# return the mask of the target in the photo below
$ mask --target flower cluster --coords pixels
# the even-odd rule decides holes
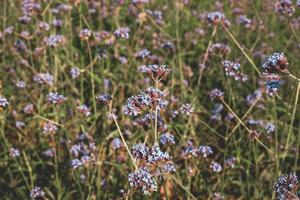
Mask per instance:
[[[30,197],[34,199],[38,198],[39,197],[44,197],[45,193],[40,187],[36,186],[31,190],[30,195]]]
[[[231,61],[227,60],[225,60],[222,62],[225,72],[226,76],[233,77],[235,80],[244,82],[244,81],[248,80],[248,76],[244,74],[239,71],[240,67],[240,64],[239,63],[235,63]]]
[[[28,104],[23,108],[23,112],[27,114],[33,114],[34,112],[34,108],[33,104]]]
[[[148,113],[146,114],[142,117],[140,117],[138,118],[133,121],[133,125],[138,126],[147,127],[147,128],[151,127],[151,124],[154,120],[155,122],[155,116],[154,114],[150,114]],[[158,113],[157,120],[157,127],[158,131],[166,131],[167,127],[167,126],[163,120]]]
[[[130,31],[128,27],[123,27],[116,29],[114,33],[118,38],[122,38],[127,39],[129,38],[129,31]]]
[[[188,103],[184,104],[183,103],[179,109],[181,113],[181,114],[190,116],[194,111],[194,106],[193,108],[192,104]]]
[[[49,86],[53,86],[54,84],[54,78],[51,74],[47,73],[40,73],[36,75],[33,78],[34,81],[41,84],[45,84]]]
[[[43,129],[43,134],[48,135],[54,135],[57,131],[58,128],[57,127],[54,123],[50,122],[46,122],[45,124],[44,122]]]
[[[153,80],[157,81],[164,80],[171,71],[172,70],[165,65],[146,65],[148,66],[142,65],[144,66],[140,66],[139,69],[142,73],[147,73]]]
[[[209,23],[210,24],[214,25],[218,25],[219,23],[223,23],[224,25],[229,26],[230,24],[230,23],[226,18],[224,14],[225,13],[222,13],[217,11],[215,12],[211,12],[207,13],[207,19]]]
[[[213,154],[213,151],[211,147],[207,145],[201,145],[197,148],[192,145],[188,145],[188,146],[184,148],[181,154],[182,157],[184,158],[199,157],[197,156],[202,155],[203,158],[205,158],[209,155]]]
[[[35,6],[39,6],[39,4],[35,4],[33,0],[22,0],[21,2],[21,6],[22,16],[19,18],[20,22],[21,22],[25,24],[29,23],[31,21],[33,12]]]
[[[0,107],[5,107],[9,105],[9,103],[7,99],[5,97],[1,96],[0,97]]]
[[[211,164],[210,165],[210,169],[211,167],[212,171],[218,173],[222,171],[222,166],[218,163],[214,161],[213,160]]]
[[[267,74],[273,73],[284,72],[288,72],[288,68],[287,70],[289,64],[286,57],[285,57],[284,53],[278,53],[276,52],[269,56],[263,64],[262,66],[264,74],[265,73],[269,73]]]
[[[114,138],[111,143],[111,145],[114,151],[115,150],[122,148],[124,146],[123,143],[120,138]]]
[[[76,67],[72,67],[70,70],[70,74],[72,78],[73,79],[77,78],[80,74],[80,69]]]
[[[279,75],[275,74],[265,74],[264,76],[266,88],[266,92],[269,96],[273,96],[277,93],[279,86],[280,88],[281,83],[280,81],[281,77]]]
[[[231,50],[230,47],[224,44],[220,43],[215,43],[214,45],[213,43],[209,49],[209,53],[211,54],[215,54],[223,56],[227,55]]]
[[[251,27],[252,23],[252,20],[250,19],[245,15],[241,15],[239,18],[239,23],[241,24],[246,28],[247,28]]]
[[[80,30],[79,37],[82,39],[87,40],[91,37],[92,33],[88,28],[83,28],[85,29]]]
[[[95,158],[96,146],[91,136],[90,136],[86,133],[82,133],[84,134],[79,135],[73,145],[71,146],[70,151],[73,157],[73,160],[71,161],[71,165],[73,169],[75,169],[81,166],[87,166],[94,162]]]
[[[297,199],[297,192],[298,182],[298,178],[295,173],[288,173],[290,174],[280,176],[276,182],[274,183],[273,188],[277,195],[278,199],[279,200],[293,199]]]
[[[50,35],[50,36],[44,39],[45,46],[46,45],[50,47],[58,47],[56,46],[61,45],[65,43],[66,42],[66,38],[62,35]]]
[[[160,138],[160,144],[164,146],[169,145],[174,145],[175,143],[175,139],[174,135],[173,135],[169,133],[165,133],[161,135]]]
[[[157,106],[158,109],[162,109],[166,107],[168,103],[168,102],[165,98],[167,94],[167,91],[162,91],[156,88],[152,87],[151,87],[141,92],[136,96],[133,96],[128,99],[126,104],[124,107],[124,114],[129,115],[136,116],[145,108],[154,108]]]
[[[84,104],[83,104],[79,106],[78,105],[77,109],[79,112],[86,116],[90,116],[91,113],[89,108]]]
[[[158,185],[155,179],[147,168],[141,168],[139,169],[133,173],[130,173],[128,176],[128,180],[131,187],[134,187],[141,190],[143,194],[148,195],[150,195],[151,192],[156,191],[157,191]]]
[[[9,151],[9,156],[13,158],[21,156],[20,155],[20,151],[18,149],[14,148],[10,148]]]
[[[52,93],[54,92],[50,92],[46,97],[46,101],[50,104],[56,104],[54,105],[61,104],[67,100],[67,98],[60,94],[56,92]]]
[[[213,100],[217,98],[219,99],[223,99],[224,95],[224,94],[220,89],[214,88],[216,89],[211,90],[210,95],[211,100]]]
[[[275,12],[276,12],[283,16],[292,16],[295,10],[294,5],[293,7],[293,2],[290,0],[278,0],[275,4]]]
[[[151,56],[151,52],[147,49],[143,49],[141,50],[136,53],[136,57],[139,58],[143,59],[146,58],[150,57]]]
[[[206,145],[200,145],[198,149],[199,154],[200,154],[205,158],[209,155],[213,154],[213,151],[211,147]]]
[[[111,96],[103,94],[101,94],[97,96],[96,99],[100,102],[104,104],[109,104],[111,102],[112,98]]]

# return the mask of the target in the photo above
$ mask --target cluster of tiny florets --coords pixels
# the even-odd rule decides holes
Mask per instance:
[[[31,190],[30,195],[30,197],[34,199],[38,198],[39,197],[44,197],[45,193],[40,187],[36,186]]]
[[[139,69],[142,73],[147,73],[153,80],[157,81],[164,80],[171,71],[172,70],[165,65],[146,65],[148,66],[142,65],[144,66],[140,66]]]
[[[222,171],[222,166],[218,163],[214,161],[213,160],[210,166],[210,167],[214,173],[215,172],[218,173]]]
[[[224,97],[224,93],[219,89],[215,88],[216,89],[211,90],[210,95],[210,99],[212,100],[217,99],[215,98],[222,99]]]
[[[277,73],[281,71],[286,72],[289,64],[286,57],[285,57],[284,53],[276,53],[278,52],[274,53],[266,59],[267,60],[263,63],[262,67],[264,71],[262,72],[267,73]]]
[[[275,4],[275,12],[276,12],[283,16],[292,16],[295,11],[295,9],[293,5],[293,2],[290,0],[277,0],[277,2]]]
[[[165,146],[166,145],[174,145],[175,143],[175,139],[174,135],[173,135],[169,133],[165,133],[161,135],[160,138],[160,144]]]
[[[89,108],[84,104],[83,104],[79,106],[78,105],[77,109],[79,112],[86,116],[90,116],[91,112],[90,113],[90,108]]]
[[[58,128],[57,127],[54,123],[50,122],[46,122],[45,124],[44,122],[43,129],[43,134],[48,135],[53,135],[57,132]]]
[[[50,104],[60,104],[64,103],[67,99],[67,98],[60,94],[56,92],[50,92],[46,97],[46,101]]]
[[[158,185],[155,179],[151,174],[149,170],[145,168],[141,168],[139,169],[133,173],[130,173],[128,176],[128,180],[131,187],[134,187],[142,191],[142,193],[146,195],[150,195],[151,192],[156,191],[157,191]]]
[[[41,84],[45,84],[49,86],[53,86],[54,84],[54,78],[51,74],[47,73],[40,73],[36,75],[35,75],[33,79],[34,81],[39,83]]]
[[[231,61],[227,60],[226,60],[222,62],[226,76],[233,77],[235,80],[244,82],[244,81],[248,80],[248,76],[244,74],[239,71],[240,69],[240,65],[239,63],[235,63]]]
[[[0,97],[0,107],[5,107],[9,105],[9,103],[7,99],[5,97],[1,96]]]
[[[297,196],[298,178],[295,173],[288,173],[290,174],[280,176],[276,182],[274,183],[273,188],[277,195],[278,200],[297,199],[298,199]]]
[[[223,23],[223,24],[228,26],[229,24],[230,26],[230,23],[226,18],[224,14],[225,13],[218,12],[219,11],[215,12],[211,12],[207,13],[207,19],[210,24],[214,25],[218,25],[219,23]]]
[[[130,31],[128,27],[123,27],[116,29],[114,33],[118,38],[122,38],[127,39],[129,38],[129,31]]]
[[[181,114],[185,115],[189,115],[188,116],[192,114],[194,111],[194,107],[191,105],[193,104],[187,103],[186,104],[182,104],[180,108],[179,107],[179,112],[180,110]]]

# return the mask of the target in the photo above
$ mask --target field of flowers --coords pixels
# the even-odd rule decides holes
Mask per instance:
[[[51,200],[149,199],[176,200],[210,200],[261,199],[300,200],[300,187],[298,183],[300,170],[300,1],[291,0],[73,0],[0,0],[0,200],[46,199]]]

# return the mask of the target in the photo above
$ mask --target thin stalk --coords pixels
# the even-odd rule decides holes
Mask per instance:
[[[119,126],[117,121],[116,118],[117,117],[113,117],[114,122],[117,127],[118,132],[120,136],[127,151],[129,155],[136,170],[138,169],[138,168],[135,162],[134,158],[131,153],[125,140]]]

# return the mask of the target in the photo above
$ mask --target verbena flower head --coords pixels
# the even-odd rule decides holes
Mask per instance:
[[[206,145],[202,145],[200,146],[199,146],[198,150],[199,154],[200,154],[205,158],[209,155],[213,154],[213,151],[211,147]]]
[[[50,92],[46,97],[46,101],[51,104],[55,104],[55,105],[64,103],[67,99],[67,98],[60,94],[56,92]]]
[[[244,82],[244,81],[248,80],[248,76],[244,74],[239,71],[240,67],[240,65],[239,63],[235,63],[231,61],[227,60],[226,60],[222,61],[222,62],[226,76],[233,77],[235,80]]]
[[[92,33],[88,28],[83,28],[85,29],[80,30],[79,37],[82,39],[87,40],[91,37]]]
[[[275,12],[276,12],[283,16],[292,16],[295,11],[295,9],[293,5],[293,2],[290,0],[277,0],[277,2],[275,4]]]
[[[45,193],[40,187],[36,186],[31,190],[30,195],[30,197],[34,199],[38,198],[39,197],[44,197]]]
[[[25,88],[26,87],[26,83],[23,81],[18,81],[16,84],[17,87],[20,88]]]
[[[148,195],[150,195],[152,191],[157,191],[158,185],[155,179],[151,174],[149,170],[145,168],[141,168],[139,169],[133,173],[131,173],[128,175],[128,179],[130,186],[140,190],[143,194]]]
[[[20,151],[18,149],[14,148],[10,148],[9,151],[9,156],[13,158],[21,156],[20,155]]]
[[[175,139],[174,135],[173,135],[169,133],[163,133],[160,137],[160,144],[165,146],[166,145],[174,145],[175,143]]]
[[[53,86],[54,84],[54,78],[51,74],[47,73],[40,73],[36,75],[33,78],[34,81],[39,83],[41,84],[45,84],[49,86]]]
[[[114,151],[115,150],[122,148],[124,146],[122,140],[119,138],[114,138],[111,143],[111,145]]]
[[[278,89],[280,86],[280,76],[275,74],[265,74],[264,76],[266,88],[266,92],[269,96],[273,96],[277,93]]]
[[[219,55],[224,56],[227,54],[231,51],[230,47],[224,44],[220,43],[214,43],[216,44],[212,44],[209,50],[210,55],[211,54],[215,54]]]
[[[34,108],[33,104],[28,104],[23,108],[23,112],[27,114],[33,114],[34,112]]]
[[[44,39],[45,46],[46,45],[50,47],[56,47],[65,43],[66,42],[66,38],[62,35],[53,35],[49,36],[50,37]]]
[[[229,26],[230,24],[230,23],[226,18],[224,14],[225,13],[218,12],[218,11],[216,12],[211,12],[207,13],[207,19],[210,24],[214,25],[218,25],[219,23],[223,23],[224,25]]]
[[[73,79],[77,78],[80,74],[80,69],[76,67],[72,67],[70,70],[70,74],[72,78]]]
[[[167,94],[167,91],[162,91],[156,88],[152,87],[151,87],[146,90],[142,92],[140,92],[137,96],[133,96],[128,99],[124,107],[123,106],[124,114],[129,115],[136,116],[140,113],[141,113],[144,108],[154,108],[156,107],[156,105],[159,110],[164,108],[168,105],[168,101],[165,98]]]
[[[97,96],[96,95],[96,99],[100,102],[104,104],[109,104],[111,102],[112,98],[110,95],[101,94]]]
[[[135,144],[132,148],[132,153],[135,158],[140,159],[147,159],[147,157],[149,153],[149,149],[145,144],[141,143],[139,144]]]
[[[136,53],[136,57],[139,58],[143,59],[146,58],[150,57],[151,56],[151,52],[147,49],[143,49],[141,50]]]
[[[184,103],[186,104],[182,104],[180,108],[179,107],[179,112],[180,110],[181,114],[190,116],[194,111],[194,106],[193,108],[192,104],[188,103]]]
[[[281,175],[275,183],[274,182],[273,188],[276,193],[278,200],[297,199],[297,198],[298,178],[295,173],[290,173],[286,175]]]
[[[265,73],[273,73],[284,72],[288,72],[288,66],[289,64],[286,57],[285,57],[284,53],[280,52],[282,53],[274,53],[266,59],[262,66],[264,74]]]
[[[213,100],[217,98],[219,99],[223,99],[224,98],[224,94],[220,89],[214,88],[216,89],[211,90],[210,95],[211,100]]]
[[[0,107],[5,107],[9,105],[9,104],[8,100],[4,97],[0,95]]]
[[[163,173],[172,173],[176,172],[176,167],[174,163],[172,162],[167,162],[167,163],[161,166],[161,169]]]
[[[151,77],[153,80],[158,81],[166,79],[167,76],[171,71],[172,70],[165,65],[148,65],[146,66],[144,65],[140,67],[139,66],[139,70],[143,73],[147,73],[149,77]]]
[[[58,129],[56,125],[51,122],[46,122],[43,126],[43,134],[48,135],[54,135],[57,131]]]
[[[218,163],[214,161],[213,160],[210,166],[210,167],[214,173],[215,172],[218,173],[222,171],[222,166]]]
[[[127,39],[129,38],[129,31],[130,31],[128,27],[123,27],[116,29],[114,33],[118,38],[122,38]]]
[[[252,20],[250,19],[245,15],[241,15],[239,18],[239,23],[243,25],[244,25],[245,28],[247,28],[251,27],[252,23]]]
[[[84,104],[83,104],[77,107],[77,109],[78,111],[86,116],[90,116],[91,113],[89,108]]]
[[[159,146],[156,144],[154,144],[149,151],[149,153],[147,157],[147,162],[154,165],[159,165],[161,163],[166,162],[171,160],[171,158],[167,152],[163,152],[161,151]]]
[[[236,163],[236,158],[234,157],[229,157],[231,158],[227,158],[224,162],[224,167],[227,168],[234,168]]]

